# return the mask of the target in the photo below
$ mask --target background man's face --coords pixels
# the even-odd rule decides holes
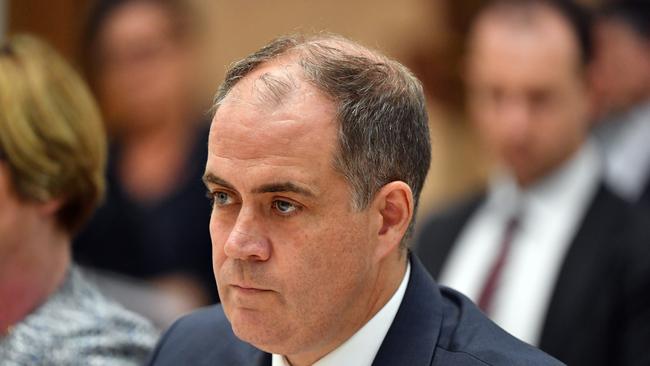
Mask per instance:
[[[650,96],[650,43],[634,32],[629,25],[617,20],[600,21],[596,28],[595,36],[596,44],[595,74],[602,105],[600,106],[604,113],[611,112],[623,112],[635,104],[642,102]]]
[[[483,139],[499,161],[513,172],[520,185],[525,186],[542,177],[556,167],[575,151],[583,141],[588,125],[588,99],[580,68],[578,47],[567,25],[557,16],[549,11],[537,15],[536,23],[528,25],[510,24],[489,16],[478,24],[471,44],[467,75],[470,115]]]
[[[213,248],[213,263],[220,296],[226,314],[239,338],[267,351],[289,355],[327,345],[342,329],[367,315],[354,313],[368,308],[359,304],[376,284],[369,283],[376,268],[372,253],[373,247],[368,210],[359,212],[352,209],[352,197],[346,180],[331,167],[337,136],[334,105],[318,91],[294,76],[295,90],[278,103],[261,100],[259,75],[270,72],[275,75],[286,73],[297,74],[298,65],[277,65],[279,61],[263,66],[239,82],[218,109],[211,127],[206,177],[209,189],[215,200],[210,226]]]

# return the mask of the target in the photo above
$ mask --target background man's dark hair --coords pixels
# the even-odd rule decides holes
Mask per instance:
[[[628,25],[635,32],[646,40],[650,40],[650,1],[646,0],[628,0],[626,1],[620,0],[618,1],[613,1],[603,6],[598,13],[598,18],[604,20],[619,20]]]
[[[484,6],[477,12],[476,19],[477,19],[488,13],[500,11],[532,11],[539,6],[546,6],[557,12],[561,17],[565,19],[576,39],[579,45],[581,61],[583,65],[587,65],[593,60],[593,38],[591,29],[592,21],[592,15],[588,10],[574,1],[568,0],[496,0],[486,2]]]
[[[338,148],[333,161],[334,168],[343,174],[350,185],[354,199],[354,208],[360,210],[366,208],[376,194],[385,184],[398,180],[403,181],[409,185],[413,192],[416,210],[419,197],[431,161],[431,151],[425,100],[420,82],[403,66],[397,62],[343,38],[329,35],[321,35],[313,37],[289,36],[276,39],[258,51],[231,66],[215,98],[215,110],[238,81],[262,64],[281,56],[290,54],[296,57],[306,80],[333,100],[337,108],[337,120],[339,124]],[[414,224],[412,220],[402,243],[411,235]],[[268,90],[278,90],[277,85],[269,85]]]

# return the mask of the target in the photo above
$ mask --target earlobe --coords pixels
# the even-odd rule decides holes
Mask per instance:
[[[55,198],[39,204],[39,211],[44,215],[50,216],[54,215],[60,210],[64,203],[64,199],[60,198]]]
[[[394,181],[384,186],[376,196],[376,200],[377,207],[381,221],[377,235],[380,243],[380,249],[378,254],[382,257],[393,251],[394,248],[398,247],[408,227],[412,217],[414,208],[413,195],[411,189],[406,183],[399,181]]]

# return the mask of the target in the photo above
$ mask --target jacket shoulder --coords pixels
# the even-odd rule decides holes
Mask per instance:
[[[440,290],[443,298],[443,318],[440,336],[435,353],[433,365],[515,365],[562,365],[564,364],[534,347],[519,340],[506,332],[483,315],[470,300],[457,291],[441,286]]]

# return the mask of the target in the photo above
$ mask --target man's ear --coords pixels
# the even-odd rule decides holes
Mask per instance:
[[[376,211],[376,218],[379,220],[376,226],[377,232],[378,245],[376,254],[379,258],[383,258],[399,246],[401,241],[407,230],[413,215],[414,207],[413,193],[408,185],[401,181],[394,181],[385,185],[376,195],[373,201],[373,207]]]
[[[63,198],[54,198],[48,200],[44,202],[38,203],[38,209],[41,214],[45,216],[55,216],[60,209],[63,205],[65,201]]]

